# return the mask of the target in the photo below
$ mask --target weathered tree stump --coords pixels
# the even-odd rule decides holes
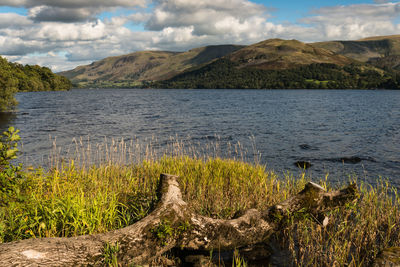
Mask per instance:
[[[262,212],[254,209],[249,210],[239,218],[229,220],[215,219],[199,215],[193,212],[183,198],[175,175],[161,174],[159,192],[161,199],[154,211],[144,218],[131,226],[101,234],[64,238],[50,238],[32,239],[0,244],[0,262],[5,266],[60,266],[103,265],[106,245],[114,246],[118,244],[119,249],[114,253],[120,263],[124,266],[131,264],[147,264],[164,253],[174,248],[184,248],[188,250],[227,250],[255,245],[266,241],[280,226],[283,219],[297,211],[305,209],[309,212],[318,215],[325,211],[342,205],[357,198],[357,189],[354,184],[340,191],[327,192],[320,186],[310,182],[305,187],[300,193]]]

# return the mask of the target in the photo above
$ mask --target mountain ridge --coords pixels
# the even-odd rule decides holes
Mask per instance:
[[[246,47],[234,52],[227,56],[231,61],[241,63],[241,67],[252,67],[260,69],[286,69],[290,67],[297,67],[303,65],[307,65],[315,63],[331,63],[340,65],[344,65],[354,63],[351,59],[333,53],[323,48],[314,47],[313,45],[304,43],[297,40],[269,39]]]
[[[125,55],[106,58],[99,61],[94,62],[89,65],[81,66],[69,71],[60,72],[59,74],[69,78],[74,83],[81,83],[84,87],[86,83],[90,86],[99,82],[103,82],[112,81],[116,83],[131,83],[131,85],[139,85],[143,82],[151,81],[164,80],[172,77],[186,70],[214,60],[243,47],[238,45],[219,45],[217,46],[210,46],[195,48],[185,52],[153,51],[141,51],[132,53]]]
[[[304,43],[298,40],[268,39],[248,46],[234,45],[214,45],[196,48],[183,52],[157,51],[141,51],[119,56],[106,58],[84,66],[79,66],[72,70],[59,73],[70,79],[76,85],[80,87],[143,87],[154,86],[159,82],[170,80],[177,76],[181,77],[183,73],[195,71],[222,59],[230,61],[235,64],[219,64],[242,69],[254,69],[266,71],[272,71],[296,69],[317,64],[332,64],[341,68],[348,66],[359,65],[354,71],[372,71],[384,76],[391,76],[387,72],[400,71],[400,35],[370,37],[358,40],[332,41],[309,43]]]
[[[336,41],[320,42],[314,43],[315,46],[326,49],[330,50],[335,53],[341,55],[352,58],[359,61],[366,63],[374,64],[374,62],[379,61],[382,63],[385,62],[383,65],[391,68],[400,64],[400,60],[397,60],[397,56],[400,56],[400,35],[394,35],[390,36],[380,36],[364,38],[359,40],[351,41]],[[388,60],[383,60],[383,58],[387,58]]]

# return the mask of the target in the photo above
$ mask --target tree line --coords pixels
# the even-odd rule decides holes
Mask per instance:
[[[49,68],[36,65],[24,65],[9,62],[4,58],[0,56],[0,112],[8,111],[14,108],[17,104],[15,97],[15,93],[29,91],[45,91],[68,90],[72,87],[71,82],[65,77],[53,73]]]
[[[151,83],[148,87],[165,88],[208,88],[212,89],[221,88],[234,88],[275,89],[377,89],[381,88],[394,89],[400,88],[400,76],[392,71],[386,71],[364,64],[353,64],[345,66],[324,63],[320,64],[317,63],[298,67],[292,69],[274,70],[265,70],[253,68],[240,68],[240,65],[227,59],[220,59],[212,63],[197,69],[192,70],[178,75],[169,80]]]

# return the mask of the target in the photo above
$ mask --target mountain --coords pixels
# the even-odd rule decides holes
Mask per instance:
[[[216,89],[220,88],[235,89],[304,89],[356,89],[399,88],[400,82],[400,77],[375,67],[362,64],[353,63],[348,65],[341,65],[329,63],[314,63],[286,69],[262,69],[251,67],[243,67],[239,64],[225,58],[221,58],[207,65],[188,71],[181,73],[170,79],[151,83],[149,87],[162,88],[196,88],[200,89],[205,88]]]
[[[312,44],[313,46],[331,51],[336,54],[348,57],[358,61],[371,64],[380,68],[392,68],[400,71],[400,35],[394,35],[392,36],[385,36],[371,37],[353,41],[338,41],[320,42]]]
[[[305,43],[295,40],[271,39],[247,46],[229,45],[220,45],[197,48],[184,52],[149,51],[137,52],[126,55],[106,58],[86,66],[79,66],[73,70],[59,73],[69,78],[72,82],[81,87],[149,87],[172,88],[366,88],[400,88],[400,41],[400,35],[392,36],[372,37],[354,41],[334,41],[311,43]]]
[[[357,88],[362,89],[385,88],[398,88],[399,84],[396,75],[377,67],[340,53],[332,49],[334,42],[325,43],[325,48],[321,43],[313,44],[308,44],[295,40],[271,39],[247,46],[211,63],[188,70],[170,79],[156,82],[151,84],[152,87],[167,88],[280,88],[329,88],[334,89]]]
[[[331,51],[323,48],[315,47],[313,45],[294,40],[271,39],[248,46],[230,54],[226,58],[233,62],[238,63],[241,68],[248,67],[267,70],[270,69],[285,69],[297,67],[304,65],[308,65],[316,63],[327,63],[336,64],[341,66],[353,63],[353,60],[344,56],[338,55]]]
[[[59,73],[59,74],[69,78],[72,82],[81,86],[131,86],[140,85],[144,82],[168,79],[190,68],[209,62],[243,48],[243,46],[233,45],[219,45],[197,48],[184,52],[147,51],[131,53],[131,54],[114,57],[109,57],[86,66],[80,66],[72,70]]]

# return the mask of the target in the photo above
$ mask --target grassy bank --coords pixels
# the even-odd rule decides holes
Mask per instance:
[[[179,175],[181,188],[185,199],[198,213],[216,218],[232,218],[236,213],[251,208],[264,209],[291,196],[301,190],[309,179],[305,176],[295,177],[289,174],[279,178],[273,171],[268,171],[262,166],[232,159],[191,157],[180,155],[146,159],[134,164],[121,164],[110,162],[80,168],[83,165],[73,161],[61,164],[49,170],[37,169],[9,171],[11,166],[2,167],[2,178],[14,178],[14,184],[8,188],[12,194],[3,193],[0,204],[0,242],[39,237],[64,236],[72,236],[104,232],[124,227],[139,220],[151,211],[157,201],[156,190],[160,173],[169,173]],[[281,249],[287,251],[287,261],[300,266],[316,265],[321,266],[363,266],[370,263],[381,249],[400,245],[400,200],[395,189],[385,182],[381,182],[375,187],[359,183],[360,199],[355,203],[330,212],[330,224],[325,228],[314,218],[307,214],[298,214],[288,221],[286,230],[273,236]],[[324,178],[319,183],[328,190],[333,188]]]

